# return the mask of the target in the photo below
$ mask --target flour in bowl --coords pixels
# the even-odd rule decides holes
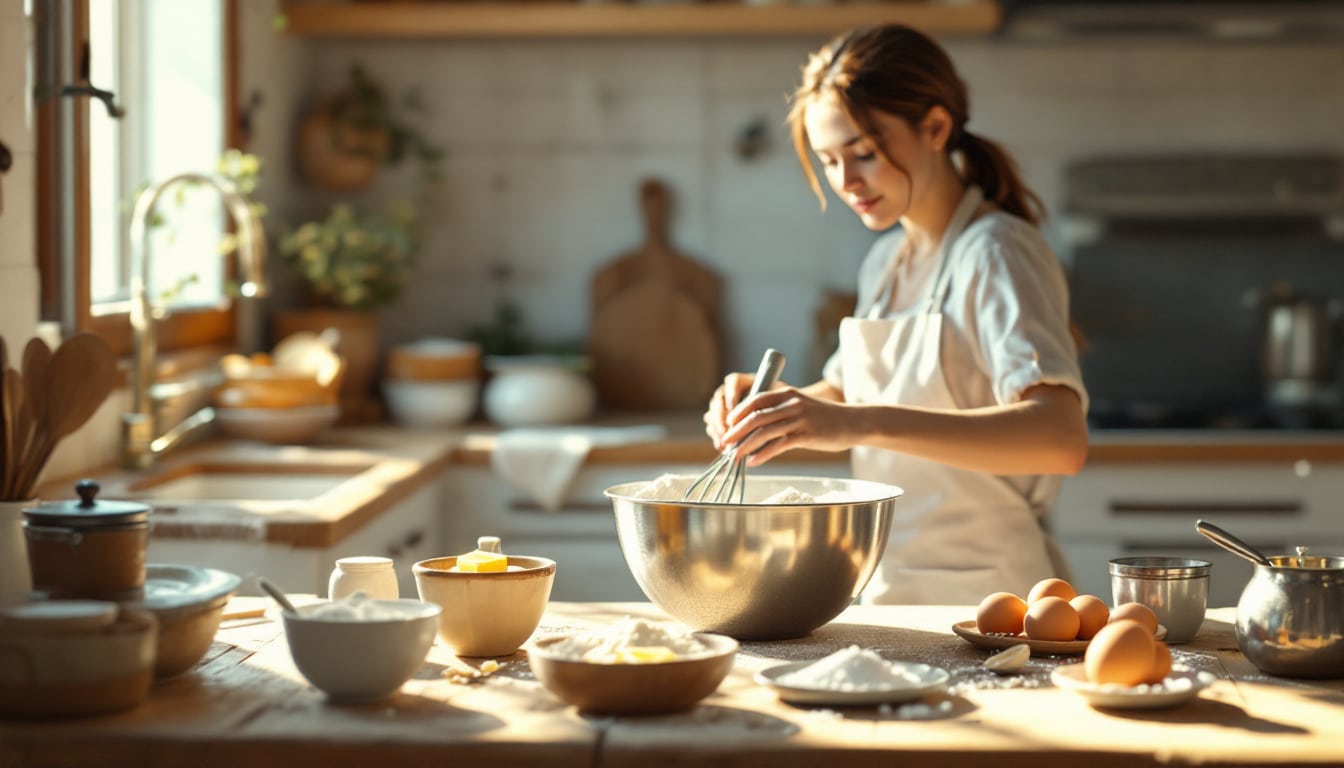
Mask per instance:
[[[680,501],[689,486],[689,481],[688,477],[671,474],[665,474],[647,483],[635,493],[632,497],[644,500],[668,501],[675,500]]]
[[[626,618],[604,630],[577,633],[547,647],[547,653],[561,658],[598,663],[658,663],[703,655],[711,650],[691,632],[630,617]]]
[[[404,610],[368,597],[362,592],[356,592],[338,601],[318,604],[302,610],[303,618],[334,622],[363,622],[384,621],[409,618],[408,613]]]
[[[851,692],[886,690],[917,685],[921,683],[920,677],[894,667],[874,651],[851,645],[802,668],[779,677],[776,682],[789,687]]]

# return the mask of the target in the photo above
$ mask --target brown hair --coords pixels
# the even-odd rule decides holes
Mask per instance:
[[[795,149],[811,187],[825,208],[826,199],[814,167],[803,117],[808,105],[831,96],[889,163],[905,172],[888,154],[873,120],[873,112],[889,113],[916,127],[934,106],[943,106],[954,121],[945,152],[960,151],[962,178],[981,187],[987,198],[1009,212],[1036,224],[1044,217],[1044,208],[1038,196],[1022,182],[1015,162],[999,144],[966,131],[969,114],[967,90],[946,52],[928,37],[908,27],[892,24],[857,30],[838,36],[809,57],[802,70],[802,81],[793,96],[788,118]]]

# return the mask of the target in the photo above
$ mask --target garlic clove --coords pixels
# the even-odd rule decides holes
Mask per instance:
[[[995,672],[1004,674],[1017,672],[1025,666],[1030,656],[1030,647],[1025,644],[1016,644],[987,658],[984,663],[985,667]]]

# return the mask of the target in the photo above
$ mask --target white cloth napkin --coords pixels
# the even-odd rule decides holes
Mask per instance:
[[[547,511],[556,511],[562,506],[568,487],[593,447],[622,445],[654,441],[666,438],[667,428],[660,425],[638,425],[626,427],[561,427],[512,429],[499,433],[490,458],[495,471],[514,486],[526,492]]]

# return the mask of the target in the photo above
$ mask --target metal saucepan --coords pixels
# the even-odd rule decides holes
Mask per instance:
[[[1269,565],[1257,565],[1238,602],[1235,633],[1241,652],[1264,673],[1291,677],[1318,678],[1344,678],[1344,557],[1326,557],[1301,554],[1268,557]]]

